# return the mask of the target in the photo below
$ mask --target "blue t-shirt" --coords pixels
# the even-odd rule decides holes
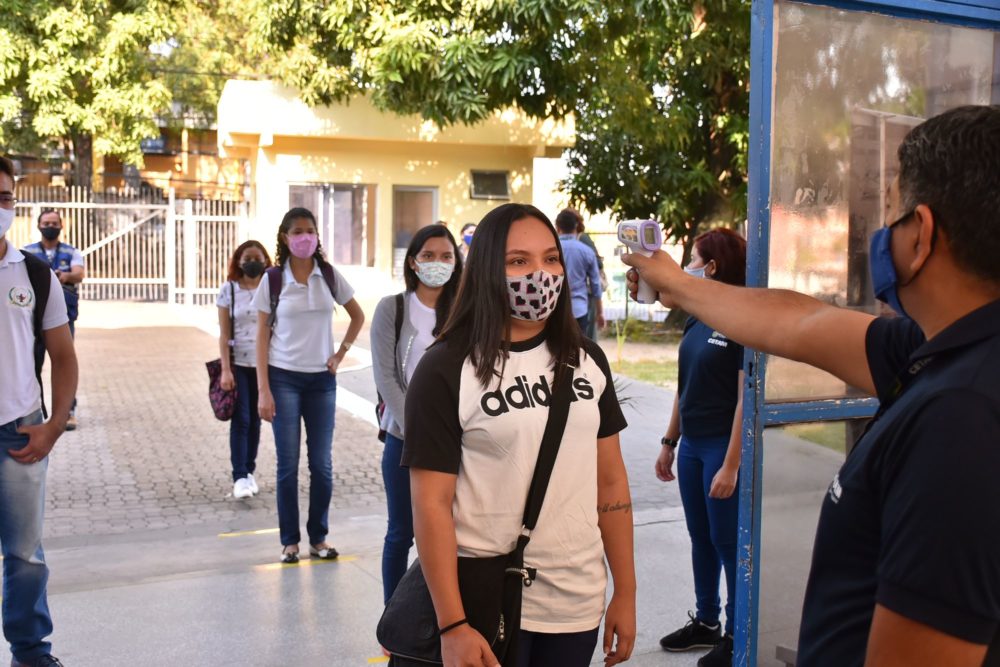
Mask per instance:
[[[560,235],[560,241],[566,266],[566,279],[571,292],[572,308],[574,318],[579,318],[588,314],[589,298],[601,299],[601,287],[600,274],[596,254],[585,244],[576,239],[573,235]]]
[[[679,399],[681,435],[693,437],[710,437],[727,435],[731,433],[738,396],[738,374],[742,367],[743,347],[694,318],[688,318],[679,350]]]

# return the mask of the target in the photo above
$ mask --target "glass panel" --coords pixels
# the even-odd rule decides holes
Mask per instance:
[[[768,429],[764,433],[764,469],[761,534],[758,663],[760,667],[785,667],[778,655],[789,656],[796,650],[802,604],[811,560],[816,527],[823,498],[831,482],[843,463],[845,449],[861,432],[864,422],[816,422]]]
[[[804,292],[828,302],[873,313],[881,312],[871,293],[868,270],[868,237],[882,222],[885,189],[896,173],[896,148],[908,129],[925,118],[962,104],[988,104],[1000,91],[1000,78],[997,71],[998,35],[994,32],[781,1],[777,5],[777,25],[771,197],[770,285]],[[767,370],[767,398],[773,400],[849,396],[853,392],[836,378],[799,364],[773,358]]]
[[[338,264],[364,264],[363,247],[365,241],[367,198],[368,187],[363,185],[344,185],[338,184],[333,187],[331,209],[333,214],[334,262]]]

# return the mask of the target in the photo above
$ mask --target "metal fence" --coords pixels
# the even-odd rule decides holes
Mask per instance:
[[[211,303],[219,286],[225,279],[229,258],[246,231],[247,206],[245,202],[220,200],[176,200],[172,191],[165,195],[153,192],[95,192],[84,188],[19,188],[15,222],[7,238],[19,247],[40,239],[36,224],[40,214],[49,209],[59,211],[64,225],[63,240],[79,249],[84,257],[87,276],[80,288],[81,298],[93,300],[126,300],[197,304]]]

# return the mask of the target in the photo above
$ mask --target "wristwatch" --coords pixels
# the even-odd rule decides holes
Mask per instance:
[[[673,438],[663,437],[661,440],[661,445],[669,446],[673,449],[676,449],[678,445],[678,440]]]

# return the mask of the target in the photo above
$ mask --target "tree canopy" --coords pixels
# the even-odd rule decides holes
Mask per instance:
[[[54,0],[8,0],[4,7],[4,21],[0,28],[0,147],[9,152],[50,156],[63,153],[73,161],[75,184],[89,185],[93,152],[116,156],[131,164],[142,165],[141,141],[160,135],[160,126],[178,124],[190,119],[200,126],[213,123],[219,95],[226,78],[246,72],[255,62],[247,44],[247,16],[236,0],[79,0],[71,3]]]
[[[742,220],[745,210],[749,58],[749,0],[637,0],[627,3],[606,3],[599,0],[362,0],[257,0],[255,34],[278,78],[301,90],[305,101],[317,106],[367,93],[378,107],[401,114],[417,113],[440,124],[473,123],[502,107],[516,106],[535,117],[575,116],[578,142],[568,155],[572,174],[565,184],[573,201],[591,211],[610,209],[616,217],[658,217],[672,237],[690,242],[699,225],[708,222]]]

